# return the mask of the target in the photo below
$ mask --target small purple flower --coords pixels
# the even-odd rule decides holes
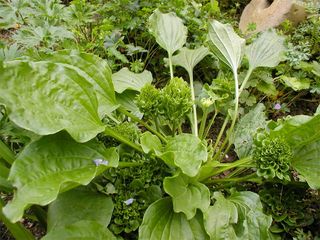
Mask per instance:
[[[96,166],[103,165],[108,166],[109,162],[105,160],[101,159],[97,159],[93,160],[93,161]]]
[[[131,198],[125,201],[123,202],[127,205],[131,205],[135,199]]]
[[[276,110],[280,110],[281,109],[281,105],[278,103],[277,102],[274,106],[275,111]]]

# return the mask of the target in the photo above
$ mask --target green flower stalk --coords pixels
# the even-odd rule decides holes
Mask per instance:
[[[278,137],[272,138],[268,136],[262,139],[262,140],[255,143],[256,147],[253,153],[253,157],[256,162],[257,168],[257,175],[263,177],[267,179],[278,178],[278,179],[290,181],[290,173],[289,171],[292,158],[292,151],[290,147],[283,138]]]

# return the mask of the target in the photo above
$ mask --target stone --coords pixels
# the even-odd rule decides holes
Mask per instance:
[[[306,13],[303,6],[297,4],[292,0],[274,0],[273,2],[269,0],[252,0],[245,8],[241,16],[239,26],[240,30],[245,34],[251,34],[263,31],[280,25],[284,20],[288,19],[296,23],[300,22],[306,17]],[[255,24],[255,29],[248,29],[248,27],[253,24]]]

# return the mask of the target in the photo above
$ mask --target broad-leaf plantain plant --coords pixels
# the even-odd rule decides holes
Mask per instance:
[[[33,205],[49,206],[47,216],[47,235],[42,239],[116,239],[116,234],[122,231],[129,232],[139,227],[139,239],[165,240],[170,239],[246,239],[279,239],[278,235],[271,232],[272,217],[265,214],[258,193],[236,190],[237,183],[244,182],[261,183],[265,181],[289,183],[305,182],[313,189],[320,189],[320,115],[287,117],[276,122],[266,120],[263,103],[258,104],[250,111],[239,119],[239,99],[255,68],[273,68],[281,62],[284,49],[284,39],[272,31],[264,32],[249,45],[230,26],[214,20],[208,23],[208,37],[205,45],[195,49],[186,49],[187,30],[182,21],[173,13],[164,14],[157,9],[149,19],[149,28],[159,45],[167,51],[171,79],[162,89],[152,86],[152,74],[146,70],[139,74],[123,69],[113,75],[106,61],[94,55],[70,50],[39,54],[0,63],[0,104],[4,106],[6,115],[18,127],[34,133],[32,140],[15,156],[4,143],[0,141],[0,186],[2,191],[14,192],[13,199],[2,208],[1,219],[18,239],[32,239],[31,234],[16,223],[24,217],[24,211]],[[232,75],[233,89],[222,88],[218,80],[203,86],[201,93],[196,94],[193,72],[194,67],[210,53],[218,60],[227,77]],[[129,183],[135,197],[124,200],[116,191],[125,194],[125,190],[119,186],[126,183],[125,179],[118,178],[119,170],[137,167],[144,168],[144,164],[152,164],[147,160],[164,163],[167,167],[161,184],[151,180]],[[106,196],[79,186],[90,184],[99,175],[108,173]],[[142,222],[125,210],[126,206],[138,207],[138,199],[148,199]],[[239,83],[239,70],[244,56],[248,59],[249,66],[241,85]],[[174,66],[182,66],[188,73],[189,81],[174,76]],[[225,118],[217,135],[210,134],[217,116]],[[233,148],[238,158],[230,162],[225,159]],[[126,161],[128,155],[146,160]],[[155,168],[151,171],[140,171],[155,178]],[[123,204],[113,203],[113,199],[122,199]],[[126,221],[130,223],[130,228],[120,226]],[[123,222],[120,216],[128,216]],[[139,190],[140,185],[145,191]]]

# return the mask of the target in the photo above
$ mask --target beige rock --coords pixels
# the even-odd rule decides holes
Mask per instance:
[[[246,34],[250,34],[262,31],[280,25],[284,20],[289,19],[295,23],[300,21],[305,18],[306,14],[303,7],[295,4],[293,0],[275,0],[270,4],[268,0],[252,0],[245,8],[241,16],[240,20],[239,27],[242,32]],[[256,29],[253,31],[248,31],[248,26],[253,23],[256,25]]]

